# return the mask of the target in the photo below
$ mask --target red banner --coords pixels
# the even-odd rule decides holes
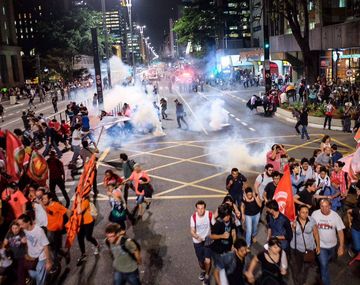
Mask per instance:
[[[20,180],[21,176],[23,173],[23,165],[25,154],[25,150],[23,145],[19,138],[9,131],[7,131],[6,134],[6,166],[7,174],[11,176],[10,182],[17,182]]]
[[[31,154],[31,155],[27,171],[27,175],[30,176],[28,177],[38,183],[40,186],[44,186],[48,177],[48,166],[46,161],[44,157],[41,155],[35,150],[33,150]]]
[[[295,208],[293,196],[291,178],[290,171],[289,167],[285,167],[284,173],[277,186],[275,191],[274,198],[278,203],[280,212],[282,213],[289,218],[290,222],[295,220]]]

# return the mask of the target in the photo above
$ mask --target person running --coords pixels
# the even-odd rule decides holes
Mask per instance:
[[[120,226],[116,224],[110,224],[105,228],[106,239],[106,243],[110,250],[111,250],[113,262],[112,265],[114,271],[113,278],[113,285],[122,285],[126,284],[135,285],[141,285],[138,266],[142,264],[141,252],[140,248],[135,240],[126,237],[126,233],[125,229]]]
[[[259,253],[258,255],[254,256],[247,271],[246,270],[245,275],[250,283],[253,284],[255,280],[254,272],[258,263],[262,264],[261,265],[261,271],[262,273],[259,279],[259,284],[266,285],[284,285],[286,284],[283,279],[283,276],[287,274],[288,263],[286,254],[284,250],[282,250],[281,242],[277,237],[272,237],[268,242],[266,250]]]
[[[109,202],[111,207],[111,211],[109,215],[109,220],[110,222],[119,224],[122,228],[126,229],[126,225],[125,223],[127,215],[127,206],[122,194],[120,188],[115,188],[115,184],[108,184],[107,189],[107,194],[109,198]]]
[[[36,106],[33,101],[34,101],[35,97],[35,89],[32,88],[30,91],[30,95],[28,105],[29,108],[34,107],[36,110]]]
[[[311,216],[315,221],[317,225],[319,231],[320,241],[320,253],[318,257],[320,267],[321,279],[324,285],[330,285],[331,283],[330,279],[329,264],[330,260],[334,257],[337,249],[337,255],[341,257],[344,253],[344,232],[345,226],[340,216],[335,212],[331,208],[331,203],[329,199],[322,199],[320,202],[320,209],[313,212]]]
[[[72,141],[71,143],[73,154],[72,158],[69,164],[69,168],[76,168],[77,160],[80,154],[82,138],[81,129],[81,124],[76,124],[72,135]]]
[[[58,111],[57,102],[58,104],[58,99],[57,95],[54,95],[52,98],[52,104],[54,109],[54,113],[57,113]]]
[[[167,113],[166,115],[167,106],[167,102],[165,98],[161,98],[160,100],[160,104],[161,110],[162,119],[166,120],[168,117]]]
[[[55,153],[54,151],[50,151],[50,156],[47,160],[47,162],[49,170],[49,189],[55,196],[57,201],[58,200],[55,190],[57,185],[61,191],[66,203],[65,207],[69,209],[70,203],[70,199],[66,191],[65,186],[65,172],[63,164],[60,159],[57,158]]]
[[[76,210],[79,215],[81,215],[81,220],[80,229],[77,236],[81,254],[80,258],[78,260],[77,265],[81,265],[87,259],[85,248],[85,238],[94,245],[95,249],[94,252],[94,256],[99,254],[100,245],[97,240],[93,236],[93,232],[95,224],[94,218],[91,216],[90,203],[89,196],[83,197],[78,196],[77,206]]]
[[[200,199],[195,205],[195,211],[190,218],[190,231],[192,238],[195,251],[201,271],[198,278],[202,281],[208,282],[210,274],[211,268],[211,251],[207,244],[209,241],[209,236],[211,232],[212,218],[212,212],[206,210],[206,203]]]
[[[175,99],[176,109],[176,115],[178,126],[178,128],[182,128],[181,124],[181,120],[186,126],[186,130],[187,129],[189,128],[188,124],[184,118],[186,114],[184,108],[183,104],[177,99]]]
[[[31,217],[26,214],[22,214],[18,219],[18,223],[25,233],[27,244],[27,254],[25,258],[29,272],[31,278],[35,279],[37,285],[45,285],[47,273],[52,268],[52,264],[51,259],[49,248],[49,242],[43,229],[34,223]]]
[[[128,155],[125,153],[121,153],[120,156],[120,162],[122,163],[123,175],[123,179],[128,179],[131,175],[134,169],[135,162],[133,160],[129,160]],[[125,201],[127,204],[128,194],[128,189],[131,188],[134,192],[134,187],[132,183],[131,182],[127,182],[124,186],[123,191]]]
[[[306,138],[309,142],[310,138],[310,137],[307,130],[308,122],[308,111],[306,107],[303,107],[300,113],[299,121],[302,127],[301,134],[301,139],[304,139],[306,135]]]
[[[149,176],[146,171],[143,171],[139,163],[134,165],[134,170],[129,178],[123,181],[122,184],[124,184],[130,181],[132,181],[135,189],[136,197],[137,195],[136,201],[136,205],[132,212],[132,216],[135,216],[135,213],[138,212],[138,220],[141,220],[144,213],[144,210],[143,203],[147,203],[145,201],[145,191],[139,191],[139,185],[142,184],[149,183],[151,180]],[[147,181],[144,181],[139,178],[143,178]]]
[[[57,143],[55,130],[47,125],[44,121],[42,124],[43,129],[44,127],[45,139],[45,149],[42,155],[45,157],[48,155],[52,147],[54,148],[57,154],[59,159],[62,157],[62,153],[58,146],[58,143]]]

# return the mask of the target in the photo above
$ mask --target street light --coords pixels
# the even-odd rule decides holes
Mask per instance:
[[[134,52],[133,39],[133,34],[132,17],[132,0],[126,0],[126,2],[125,3],[128,11],[129,21],[129,26],[130,36],[132,48],[131,47],[132,55],[133,73],[133,77],[134,83],[135,85],[136,73],[136,69]],[[128,46],[129,48],[129,43]]]

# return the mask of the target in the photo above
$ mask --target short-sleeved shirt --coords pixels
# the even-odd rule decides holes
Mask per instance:
[[[233,179],[233,184],[230,186],[229,193],[232,197],[240,196],[241,200],[243,196],[243,183],[247,181],[246,177],[240,173],[236,179],[231,175],[229,175],[226,180],[226,185],[228,185],[231,179],[232,181]]]
[[[305,246],[306,244],[306,250],[313,250],[317,247],[316,246],[315,240],[313,234],[313,229],[316,224],[315,220],[311,217],[309,217],[308,220],[305,225],[304,231],[303,235],[302,232],[301,225],[297,220],[296,223],[296,229],[294,233],[293,238],[290,244],[291,248],[296,249],[301,252],[305,252]],[[295,238],[296,240],[296,246],[295,243]],[[304,242],[305,240],[305,245],[304,246]]]
[[[92,216],[91,217],[90,203],[88,199],[83,199],[81,203],[81,209],[83,213],[82,225],[83,224],[89,224],[93,222],[94,220]]]
[[[50,231],[58,231],[63,229],[63,216],[66,214],[67,210],[63,205],[58,202],[51,202],[47,207],[46,205],[46,209],[48,220],[48,224],[47,229]]]
[[[236,266],[232,272],[233,273],[228,274],[227,277],[229,285],[245,285],[245,282],[243,274],[245,263],[245,261],[240,260],[236,254],[234,252],[233,254],[233,258]]]
[[[33,230],[29,231],[24,230],[27,239],[27,243],[28,255],[33,258],[39,258],[39,262],[46,259],[45,251],[44,250],[45,246],[49,245],[49,242],[45,234],[44,230],[37,225],[35,224]]]
[[[297,194],[297,196],[299,196],[298,200],[301,202],[306,204],[312,206],[313,209],[314,205],[314,193],[309,191],[305,189]]]
[[[11,230],[9,230],[5,237],[6,240],[8,240],[9,249],[15,259],[23,257],[26,253],[26,244],[22,243],[21,240],[25,237],[25,233],[22,231],[21,230],[18,234],[14,235]]]
[[[264,191],[266,194],[266,196],[268,200],[272,200],[274,196],[276,188],[276,185],[272,182],[271,182],[267,184],[264,190]]]
[[[320,209],[313,212],[312,217],[316,222],[318,227],[320,239],[320,248],[334,248],[337,244],[337,231],[344,230],[345,226],[340,216],[335,212],[331,210],[329,215],[322,214]]]
[[[272,152],[274,151],[269,151],[266,156],[267,162],[267,164],[272,164],[273,166],[274,171],[278,171],[281,172],[281,156],[284,154],[283,151],[281,151],[278,153],[276,155],[274,161],[272,158]]]
[[[78,130],[74,130],[72,136],[72,145],[75,146],[80,146],[82,141],[81,138],[81,132]]]
[[[196,214],[195,212],[196,218],[196,226],[195,223],[193,214],[190,218],[190,226],[191,228],[195,228],[196,234],[203,239],[204,241],[206,237],[210,235],[211,230],[211,226],[210,215],[208,210],[206,210],[204,215],[201,218],[196,211]],[[195,243],[199,243],[202,241],[196,240],[198,239],[193,238],[193,242]]]
[[[144,178],[148,181],[146,182],[150,182],[151,180],[147,173],[144,171],[142,171],[138,173],[135,171],[134,170],[129,178],[130,181],[133,181],[133,184],[135,189],[136,195],[144,195],[144,191],[139,192],[139,184],[140,178]]]
[[[113,267],[116,271],[124,273],[128,273],[133,272],[138,268],[137,262],[125,251],[123,249],[120,244],[120,240],[119,243],[115,245],[110,245],[111,250],[114,258],[113,261]],[[137,246],[136,245],[132,240],[128,239],[127,239],[124,244],[125,248],[131,253],[133,253],[137,250]]]
[[[228,239],[220,239],[214,240],[214,241],[211,245],[211,249],[216,253],[221,254],[230,251],[232,247],[233,243],[233,241],[231,233],[234,228],[235,230],[235,226],[234,224],[230,222],[226,223],[226,224],[222,221],[217,220],[213,226],[211,228],[211,234],[220,235],[224,234],[225,232],[229,232],[229,235],[230,234]]]
[[[10,196],[10,200],[7,201],[8,203],[11,207],[16,218],[18,218],[22,213],[23,215],[23,207],[27,202],[28,201],[25,197],[22,192],[18,190],[11,194],[11,190],[7,189],[2,193],[2,200],[4,200],[4,202],[9,194]]]
[[[273,181],[272,177],[269,177],[266,173],[262,173],[258,175],[255,181],[255,182],[259,184],[259,185],[258,189],[260,198],[263,199],[264,190],[268,183],[272,182]]]

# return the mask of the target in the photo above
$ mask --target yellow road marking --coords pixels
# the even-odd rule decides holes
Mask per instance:
[[[331,138],[332,141],[336,142],[336,143],[346,147],[350,149],[351,151],[355,151],[356,149],[348,144],[342,142],[334,138]]]
[[[322,138],[318,138],[318,139],[313,140],[299,145],[291,148],[287,149],[287,152],[292,151],[296,149],[301,148],[304,146],[317,142]]]

